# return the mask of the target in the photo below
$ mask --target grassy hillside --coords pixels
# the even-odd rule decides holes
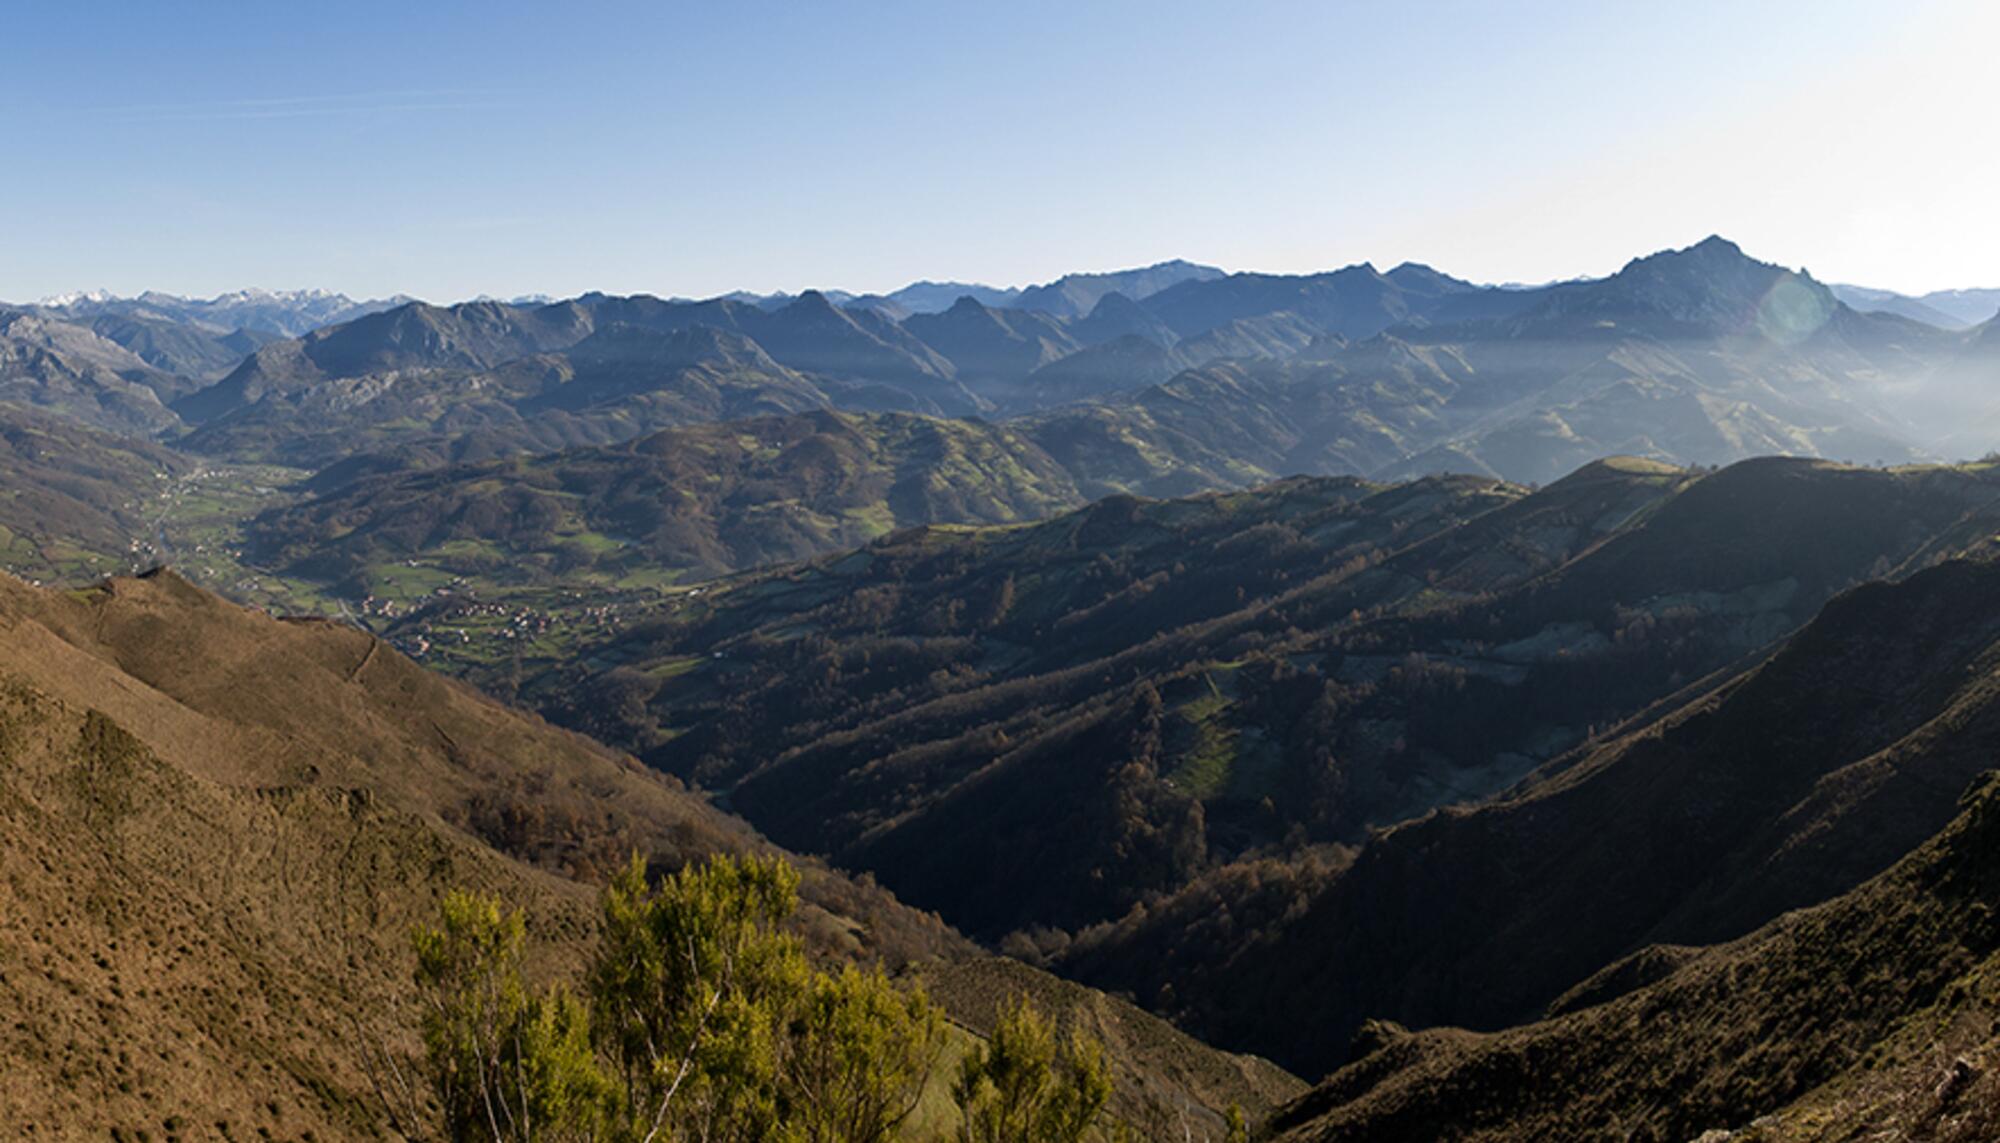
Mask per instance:
[[[367,1087],[357,1052],[372,1041],[408,1048],[407,930],[454,884],[487,887],[530,907],[557,963],[592,924],[588,878],[634,846],[668,867],[705,853],[762,846],[744,826],[594,744],[505,710],[460,685],[430,675],[361,632],[329,625],[288,623],[237,609],[166,574],[63,595],[0,580],[5,737],[0,737],[0,860],[12,888],[0,929],[0,990],[8,993],[8,1074],[0,1089],[9,1122],[174,1134],[307,1130],[335,1136],[363,1133]],[[822,948],[909,959],[965,949],[945,926],[828,872],[808,874],[806,923]]]
[[[1082,501],[1074,485],[1037,448],[1010,431],[983,424],[898,415],[862,416],[827,412],[673,430],[624,445],[360,480],[254,522],[250,535],[262,558],[295,574],[341,585],[351,594],[390,593],[412,567],[441,583],[463,575],[484,585],[657,586],[849,547],[905,526],[940,521],[997,523],[1040,517]]]
[[[80,581],[125,568],[137,545],[151,540],[159,491],[194,468],[193,463],[163,447],[90,429],[64,418],[18,407],[0,406],[0,566],[16,575],[42,580]]]

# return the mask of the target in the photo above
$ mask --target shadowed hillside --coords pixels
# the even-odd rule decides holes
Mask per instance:
[[[1170,952],[1218,956],[1239,933],[1211,934],[1159,898],[1226,872],[1230,862],[1364,842],[1370,829],[1498,793],[1546,763],[1710,675],[1750,662],[1846,587],[1988,544],[1995,492],[1988,469],[1863,470],[1803,461],[1754,461],[1708,476],[1627,460],[1594,465],[1536,493],[1470,477],[1395,485],[1299,480],[1248,493],[1158,503],[1116,498],[1037,526],[910,531],[843,557],[706,586],[622,614],[615,629],[577,632],[496,654],[477,600],[442,600],[397,623],[398,640],[425,639],[437,656],[665,769],[728,794],[731,805],[785,844],[859,867],[981,937],[1078,930],[1144,905],[1131,937],[1146,954],[1106,953],[1105,980],[1149,1000],[1175,973]]]
[[[1955,819],[1935,838],[1887,872],[1822,906],[1786,915],[1737,941],[1687,955],[1663,978],[1546,1021],[1492,1034],[1376,1028],[1361,1056],[1272,1119],[1269,1137],[1290,1141],[1462,1139],[1473,1140],[1824,1140],[1890,1137],[1959,1140],[1989,1139],[1999,1124],[1993,1106],[2000,998],[1991,982],[2000,940],[1989,903],[2000,886],[2000,809],[1991,775],[1976,782],[1956,808],[1942,796],[1933,814]]]
[[[1956,561],[1893,584],[1870,584],[1843,595],[1764,664],[1686,702],[1661,720],[1635,722],[1604,743],[1574,753],[1491,805],[1441,812],[1373,837],[1348,867],[1295,878],[1283,919],[1225,941],[1204,918],[1224,902],[1272,879],[1241,870],[1079,943],[1068,968],[1094,983],[1135,988],[1220,1042],[1255,1048],[1308,1071],[1338,1064],[1364,1018],[1494,1029],[1529,1018],[1608,964],[1653,945],[1705,944],[1740,936],[1784,912],[1838,895],[1888,866],[1950,820],[1958,792],[1991,761],[2000,712],[1993,672],[2000,659],[2000,566]],[[1578,995],[1602,999],[1606,986],[1581,986]]]

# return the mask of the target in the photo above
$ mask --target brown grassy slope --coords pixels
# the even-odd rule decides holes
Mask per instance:
[[[56,595],[0,579],[0,619],[10,630],[0,649],[0,673],[18,674],[79,707],[98,709],[137,733],[168,762],[192,774],[229,785],[270,786],[312,785],[366,788],[394,809],[448,822],[517,857],[566,876],[590,879],[636,847],[657,864],[673,866],[708,853],[762,845],[746,825],[602,746],[496,704],[470,688],[428,672],[365,633],[332,623],[283,621],[226,603],[168,572],[142,578],[116,578],[88,591]],[[968,947],[940,923],[822,870],[811,870],[804,894],[809,904],[863,923],[860,929],[821,918],[824,930],[852,929],[849,951],[887,955],[892,961]]]
[[[765,844],[737,822],[613,753],[426,673],[361,633],[325,624],[292,624],[227,605],[167,573],[63,595],[0,579],[0,1012],[0,1120],[60,1135],[147,1130],[155,1137],[249,1136],[261,1127],[285,1137],[368,1135],[374,1128],[360,1046],[412,1047],[407,933],[453,885],[486,887],[529,909],[547,972],[574,962],[594,920],[593,890],[574,880],[635,846],[663,864]],[[933,918],[901,907],[881,891],[809,868],[803,923],[820,950],[901,959],[968,952],[970,946]]]
[[[233,1138],[368,1137],[377,1128],[357,1044],[415,1050],[407,946],[409,926],[434,914],[438,895],[454,883],[493,889],[530,910],[535,931],[558,957],[571,957],[592,913],[585,888],[532,870],[355,791],[328,786],[229,788],[168,763],[110,718],[11,679],[0,686],[0,1013],[0,1120],[30,1138],[84,1137]]]
[[[1396,1038],[1341,1070],[1271,1121],[1269,1134],[1290,1143],[1417,1140],[1691,1140],[1707,1131],[1740,1129],[1740,1140],[1898,1138],[1993,1138],[1992,1082],[1974,1083],[1993,1062],[2000,925],[1991,903],[2000,892],[2000,786],[1989,776],[1963,801],[1963,811],[1944,832],[1883,875],[1825,905],[1787,915],[1746,938],[1706,950],[1658,982],[1595,1007],[1495,1035],[1442,1029]],[[1951,1051],[1977,1044],[1958,1081]]]

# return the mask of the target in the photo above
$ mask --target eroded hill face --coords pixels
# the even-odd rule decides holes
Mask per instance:
[[[93,428],[142,436],[164,433],[180,427],[179,418],[163,403],[186,386],[179,378],[153,366],[120,345],[84,328],[34,313],[0,308],[0,400],[57,414]]]
[[[407,932],[434,914],[442,887],[457,882],[498,889],[530,910],[538,933],[559,934],[553,955],[572,957],[593,916],[583,888],[531,872],[460,836],[353,792],[330,786],[239,787],[205,780],[164,761],[116,721],[11,680],[0,697],[0,832],[7,908],[0,910],[0,1000],[10,1012],[0,1042],[9,1064],[0,1080],[0,1103],[12,1128],[44,1135],[134,1133],[251,1137],[260,1128],[277,1135],[363,1136],[377,1121],[359,1047],[377,1045],[403,1055],[415,1050]]]

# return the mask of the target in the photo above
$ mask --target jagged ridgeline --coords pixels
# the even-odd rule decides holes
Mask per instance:
[[[554,303],[358,303],[326,298],[198,303],[177,299],[86,299],[0,314],[0,394],[120,430],[167,436],[209,459],[322,468],[367,452],[414,458],[612,444],[683,425],[823,409],[1007,418],[1094,496],[1116,488],[1159,495],[1314,471],[1396,476],[1449,468],[1529,481],[1549,481],[1598,456],[1635,452],[1678,463],[1715,463],[1775,452],[1888,462],[1972,451],[1994,424],[1981,396],[1992,363],[1991,324],[1912,321],[1715,239],[1636,260],[1609,278],[1528,289],[1485,288],[1409,263],[1381,273],[1368,264],[1309,275],[1227,274],[1179,263],[1010,294],[970,287],[951,304],[833,294],[681,301],[588,294]]]

